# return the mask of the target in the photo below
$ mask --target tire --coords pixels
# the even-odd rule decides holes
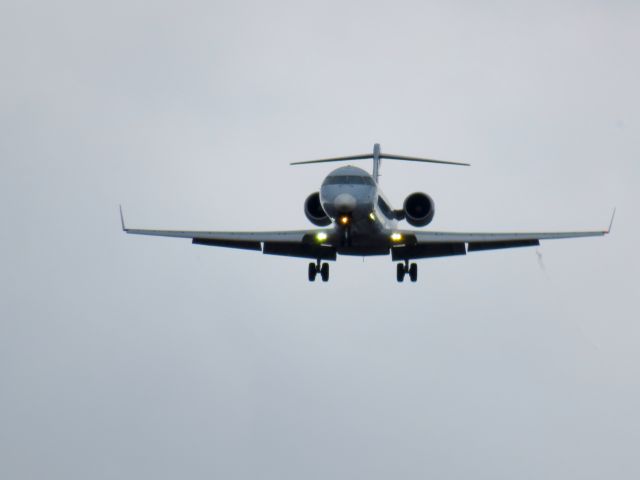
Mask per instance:
[[[327,282],[329,279],[329,264],[327,263],[323,263],[320,271],[321,277],[323,282]]]
[[[397,281],[399,282],[403,282],[406,272],[403,264],[402,263],[398,263],[400,264],[397,264]]]
[[[308,278],[310,282],[314,282],[316,278],[317,272],[317,271],[315,263],[309,263],[308,272]]]
[[[418,278],[418,270],[417,265],[416,263],[412,263],[410,266],[409,271],[409,275],[412,282],[416,282]]]

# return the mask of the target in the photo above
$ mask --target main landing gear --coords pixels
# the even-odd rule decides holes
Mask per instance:
[[[308,270],[308,277],[310,282],[314,282],[318,273],[320,275],[323,282],[327,282],[329,279],[329,263],[322,263],[319,259],[316,263],[309,263]]]
[[[397,282],[403,282],[406,274],[409,274],[410,279],[412,282],[416,282],[418,277],[418,270],[416,262],[410,264],[408,260],[404,260],[406,262],[397,264]]]

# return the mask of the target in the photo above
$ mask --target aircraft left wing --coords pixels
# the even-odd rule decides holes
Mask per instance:
[[[514,242],[537,241],[541,240],[571,238],[601,236],[608,234],[609,230],[602,230],[600,231],[551,232],[528,232],[494,233],[486,232],[482,233],[462,232],[415,231],[403,232],[409,235],[414,235],[418,243],[464,242],[471,244],[483,243],[492,244],[496,244],[506,242]]]
[[[334,247],[322,244],[317,241],[318,234],[329,234],[330,230],[269,231],[265,232],[233,232],[168,230],[132,229],[125,226],[121,210],[121,221],[123,231],[129,234],[184,238],[191,239],[193,244],[261,251],[266,254],[329,260],[336,260],[336,251]]]
[[[402,244],[396,247],[391,247],[393,260],[413,259],[455,255],[463,255],[469,252],[540,245],[540,240],[604,236],[610,232],[613,221],[613,215],[608,230],[578,231],[552,232],[510,232],[502,233],[480,232],[451,232],[407,230],[398,232],[403,236]]]

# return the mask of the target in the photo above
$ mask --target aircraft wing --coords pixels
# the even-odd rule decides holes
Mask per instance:
[[[464,242],[472,245],[480,243],[485,244],[497,244],[507,242],[526,242],[553,239],[574,238],[583,237],[602,236],[608,234],[607,230],[600,231],[551,232],[525,232],[497,233],[451,232],[423,231],[407,232],[415,236],[418,243]]]
[[[606,230],[550,232],[506,232],[502,233],[480,232],[451,232],[407,230],[398,232],[404,237],[403,244],[392,248],[392,256],[394,260],[412,259],[456,255],[463,255],[469,252],[540,245],[540,240],[603,236],[609,233],[611,226]]]
[[[282,231],[260,232],[237,232],[195,231],[135,229],[125,228],[125,232],[131,234],[169,237],[186,238],[214,242],[227,242],[231,244],[236,244],[240,247],[249,244],[267,242],[280,242],[297,243],[302,242],[304,236],[312,232],[309,231]]]
[[[259,251],[268,254],[317,259],[336,260],[336,249],[330,246],[321,244],[317,241],[317,234],[324,233],[329,234],[330,230],[271,231],[263,232],[231,232],[168,230],[134,229],[125,227],[122,217],[122,230],[129,234],[184,238],[192,239],[192,244],[225,247]]]

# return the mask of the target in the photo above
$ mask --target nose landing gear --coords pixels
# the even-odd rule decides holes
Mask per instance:
[[[329,279],[329,263],[322,263],[319,259],[316,263],[312,263],[314,262],[309,263],[308,270],[308,278],[310,282],[314,282],[318,273],[320,275],[323,282],[327,282]]]
[[[340,241],[342,246],[351,246],[352,243],[351,234],[350,218],[346,216],[342,216],[339,220],[339,224],[341,232],[340,233]]]
[[[412,282],[416,282],[418,277],[418,270],[416,262],[410,264],[408,260],[404,260],[406,262],[397,264],[397,282],[403,282],[406,274],[409,274],[410,279]]]

